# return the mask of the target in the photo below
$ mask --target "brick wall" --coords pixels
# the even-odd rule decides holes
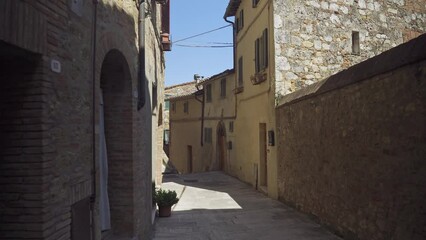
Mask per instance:
[[[43,176],[43,171],[51,166],[51,157],[46,154],[47,149],[43,147],[47,144],[44,131],[48,126],[43,118],[43,109],[46,104],[46,92],[44,88],[46,85],[41,76],[42,67],[40,63],[40,57],[29,52],[22,52],[8,46],[12,54],[0,57],[1,62],[0,67],[0,112],[0,214],[0,239],[31,238],[41,238],[43,234],[43,227],[40,220],[44,216],[43,201],[49,195],[42,191],[47,191],[46,180],[47,176]],[[0,43],[0,48],[4,49],[5,45]],[[24,53],[23,57],[15,54]]]
[[[3,189],[16,189],[0,191],[0,211],[10,218],[0,218],[0,239],[71,239],[71,206],[83,199],[90,197],[93,192],[92,169],[92,149],[98,147],[92,143],[92,59],[96,60],[96,90],[101,86],[102,65],[108,53],[114,49],[122,54],[128,67],[128,73],[114,80],[118,82],[127,81],[126,90],[114,89],[121,97],[126,96],[122,102],[116,100],[114,93],[109,95],[112,119],[108,134],[114,140],[110,140],[111,158],[119,161],[111,162],[111,184],[121,191],[111,194],[113,220],[117,231],[141,238],[148,236],[151,226],[150,220],[151,196],[151,167],[149,153],[152,139],[143,134],[152,126],[146,123],[152,119],[152,111],[137,111],[137,98],[133,97],[137,91],[138,55],[137,36],[138,11],[133,0],[116,1],[104,0],[98,2],[97,25],[97,55],[92,57],[92,21],[94,6],[92,1],[48,0],[27,1],[19,0],[2,0],[0,4],[0,48],[5,44],[6,53],[13,47],[21,48],[18,52],[20,61],[29,57],[23,50],[38,54],[36,71],[22,71],[30,68],[31,64],[12,69],[1,68],[0,76],[6,87],[0,89],[1,129],[2,143],[0,169],[0,183]],[[158,44],[147,47],[146,52],[155,52],[160,60],[154,63],[147,62],[147,69],[165,70],[162,54]],[[95,217],[96,237],[100,239],[99,214],[96,201],[94,212]],[[51,70],[52,59],[61,63],[61,71],[57,73]],[[155,41],[155,34],[147,34],[145,39]],[[155,75],[159,81],[163,81],[163,75]],[[2,59],[2,67],[8,60]],[[146,21],[148,26],[152,25],[151,21]],[[97,94],[95,105],[99,104]],[[99,181],[96,190],[99,195]],[[120,73],[125,68],[114,71]],[[97,111],[95,122],[99,120]],[[113,120],[119,116],[123,118]]]
[[[133,223],[134,219],[130,217],[133,213],[133,180],[133,140],[132,123],[133,117],[131,85],[131,80],[129,74],[129,67],[125,58],[118,50],[112,50],[106,56],[102,66],[101,85],[104,100],[105,132],[106,144],[108,160],[108,192],[110,204],[111,218],[111,224],[114,232],[121,234],[127,233],[130,238],[133,235],[134,229]]]
[[[327,225],[349,239],[374,240],[401,239],[421,240],[426,238],[426,191],[426,141],[425,129],[426,115],[426,34],[421,37],[333,76],[323,81],[286,96],[277,109],[278,177],[279,199],[315,216],[320,222]]]

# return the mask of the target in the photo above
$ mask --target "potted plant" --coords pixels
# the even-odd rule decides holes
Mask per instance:
[[[159,189],[158,191],[157,189],[155,196],[155,200],[159,208],[159,217],[169,217],[171,214],[171,207],[179,201],[179,197],[178,199],[176,191],[166,190]]]

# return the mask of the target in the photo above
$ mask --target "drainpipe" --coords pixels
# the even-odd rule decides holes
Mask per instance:
[[[138,18],[139,22],[138,28],[139,36],[139,66],[138,87],[138,104],[137,109],[139,110],[144,106],[146,102],[145,89],[146,78],[145,65],[145,0],[137,0],[139,1],[138,6],[139,10],[139,14]]]
[[[237,79],[238,70],[236,68],[236,38],[235,23],[227,19],[229,17],[224,16],[224,20],[229,23],[232,24],[233,28],[233,66],[235,77],[236,75],[234,82],[235,80],[235,86],[238,86]],[[236,119],[237,115],[237,110],[238,112],[237,105],[237,94],[235,94],[235,112],[234,114]]]
[[[90,198],[91,218],[92,221],[91,226],[92,236],[92,240],[96,239],[95,218],[94,209],[95,211],[96,195],[96,190],[97,192],[96,183],[96,175],[97,171],[96,166],[96,131],[95,133],[96,125],[96,66],[96,51],[97,33],[96,35],[97,29],[97,10],[98,0],[93,0],[93,17],[92,24],[93,22],[92,31],[92,77],[92,121],[92,193]]]
[[[201,146],[203,146],[204,141],[203,137],[204,139],[204,126],[205,110],[205,95],[203,90],[202,105],[202,113],[201,130],[201,137],[200,142],[201,140]]]
[[[236,69],[236,40],[235,27],[235,23],[227,19],[229,17],[225,17],[224,15],[224,20],[229,23],[232,24],[233,28],[233,67],[235,71]]]
[[[204,115],[205,109],[205,99],[204,88],[202,91],[202,100],[199,100],[196,96],[196,100],[200,102],[202,104],[201,117],[201,137],[200,142],[201,146],[203,146],[204,140],[203,141],[204,133],[204,123],[205,113]],[[199,85],[196,85],[197,90],[200,91]]]

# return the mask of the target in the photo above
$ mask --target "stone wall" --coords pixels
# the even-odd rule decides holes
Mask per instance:
[[[426,34],[416,39],[319,82],[284,97],[277,108],[278,176],[279,199],[307,213],[311,214],[322,223],[329,226],[348,239],[375,240],[420,240],[426,238],[426,191],[426,106]]]
[[[274,29],[276,64],[276,94],[278,98],[306,86],[323,79],[342,70],[400,44],[426,31],[426,8],[424,0],[339,0],[327,1],[311,0],[307,1],[291,0],[275,0],[274,5]],[[352,31],[359,32],[360,54],[352,54]]]

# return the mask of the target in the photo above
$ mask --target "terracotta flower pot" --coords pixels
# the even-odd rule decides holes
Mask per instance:
[[[171,206],[159,206],[159,217],[170,217],[171,215]]]

